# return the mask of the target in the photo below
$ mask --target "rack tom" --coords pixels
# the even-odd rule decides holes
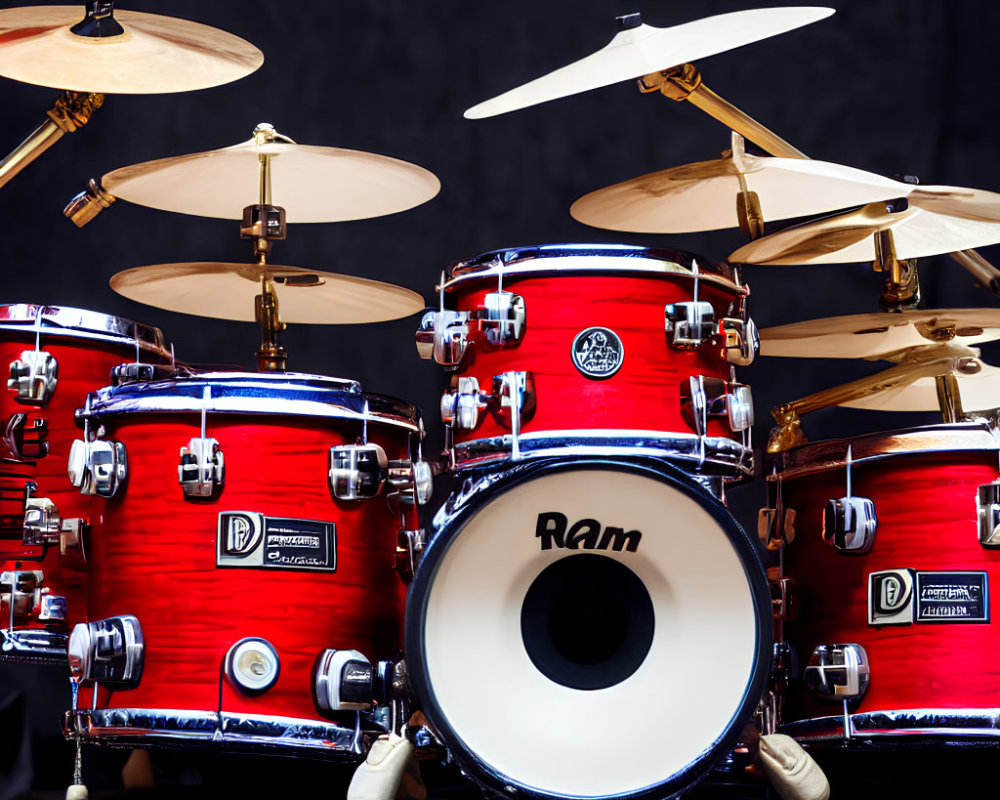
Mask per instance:
[[[460,469],[527,455],[552,455],[567,451],[662,456],[681,464],[686,471],[733,476],[751,474],[752,460],[748,435],[753,416],[749,388],[734,380],[733,365],[749,363],[756,351],[756,333],[745,309],[747,290],[718,269],[689,254],[669,250],[613,245],[566,244],[511,249],[487,253],[453,265],[442,278],[440,308],[426,313],[417,332],[418,351],[454,375],[440,405],[454,462]]]

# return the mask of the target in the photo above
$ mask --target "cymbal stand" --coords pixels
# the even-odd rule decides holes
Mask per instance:
[[[872,268],[877,272],[886,273],[884,284],[880,297],[880,303],[889,311],[916,307],[920,301],[919,283],[916,259],[901,260],[897,258],[891,229],[884,229],[874,233],[874,244],[876,257]]]
[[[736,107],[726,101],[706,86],[698,69],[692,64],[688,63],[659,72],[649,74],[638,79],[639,90],[644,93],[659,92],[668,98],[678,101],[686,100],[761,147],[773,156],[806,159],[806,155]]]
[[[737,172],[740,188],[737,198],[737,217],[740,229],[744,236],[751,240],[757,239],[764,235],[765,229],[765,222],[758,194],[749,189],[745,175],[751,171],[751,165],[747,163],[744,137],[734,130],[731,135],[731,157]]]
[[[278,300],[273,281],[267,270],[266,258],[272,250],[272,241],[286,239],[286,216],[284,208],[272,205],[270,153],[260,153],[259,158],[259,203],[244,208],[241,229],[241,238],[252,240],[254,255],[261,269],[261,293],[255,297],[255,318],[261,330],[261,345],[257,352],[258,372],[285,372],[287,363],[287,352],[279,343],[279,334],[288,327],[280,319]],[[286,139],[275,132],[273,126],[263,123],[254,129],[254,140],[259,146],[271,142],[279,138]]]
[[[939,403],[944,420],[951,422],[960,421],[963,417],[956,374],[974,374],[981,369],[977,351],[964,345],[950,343],[913,348],[905,354],[903,362],[873,375],[815,393],[775,408],[771,413],[777,424],[770,435],[766,451],[773,453],[782,452],[807,442],[801,428],[800,415],[912,384],[920,378],[931,377],[936,379]]]
[[[86,124],[94,112],[103,105],[104,98],[103,94],[66,91],[57,100],[52,109],[47,112],[47,120],[0,162],[0,187],[4,186],[7,182],[59,140],[64,134],[73,132]]]

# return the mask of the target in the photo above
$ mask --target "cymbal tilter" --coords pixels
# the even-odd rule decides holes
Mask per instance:
[[[887,228],[875,232],[873,236],[875,255],[873,266],[874,271],[886,273],[884,284],[880,297],[880,304],[888,310],[898,310],[902,308],[915,308],[920,301],[917,259],[901,260],[897,258],[892,230]]]
[[[274,290],[274,283],[263,273],[261,279],[261,293],[255,297],[255,317],[261,331],[261,346],[257,352],[258,372],[285,372],[287,363],[287,352],[279,343],[279,334],[288,327],[280,320],[277,295]],[[262,269],[266,266],[262,257],[260,262]]]

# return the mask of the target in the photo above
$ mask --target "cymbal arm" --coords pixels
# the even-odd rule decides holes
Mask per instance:
[[[781,452],[806,441],[801,431],[801,415],[911,384],[921,378],[949,375],[957,365],[957,360],[953,355],[928,360],[903,363],[869,376],[818,392],[772,409],[772,415],[777,423],[769,438],[767,450],[772,453]]]
[[[66,133],[73,132],[87,123],[93,113],[103,104],[104,98],[102,94],[66,91],[56,102],[53,108],[47,112],[48,119],[31,134],[0,163],[0,186],[4,185],[25,167],[58,141]]]
[[[637,81],[641,92],[659,91],[666,96],[677,101],[686,100],[765,150],[773,156],[806,159],[806,155],[736,107],[717,95],[703,83],[700,73],[693,64],[685,64],[660,72],[644,76]]]
[[[969,272],[978,281],[995,295],[1000,296],[1000,271],[976,251],[972,249],[967,249],[947,254]]]

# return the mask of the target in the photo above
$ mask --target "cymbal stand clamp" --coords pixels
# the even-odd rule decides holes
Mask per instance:
[[[255,297],[255,317],[261,331],[261,345],[257,353],[259,372],[285,372],[287,363],[287,352],[279,343],[279,335],[287,326],[279,319],[278,300],[271,278],[261,276],[261,293]]]
[[[916,259],[902,260],[897,258],[891,229],[885,229],[874,233],[874,244],[876,256],[873,266],[874,271],[887,273],[879,302],[887,311],[897,311],[903,308],[915,308],[919,304],[920,298],[919,282]]]

